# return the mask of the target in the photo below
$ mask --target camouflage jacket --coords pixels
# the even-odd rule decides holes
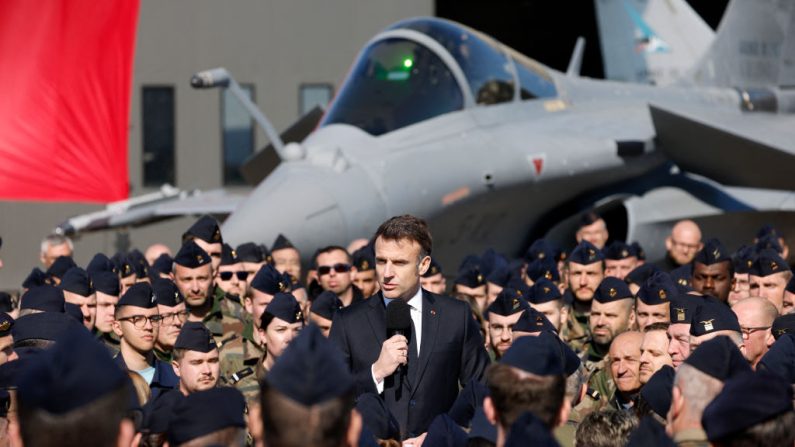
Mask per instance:
[[[155,347],[153,351],[157,359],[163,362],[168,363],[170,364],[173,359],[173,351],[162,351],[156,347]]]
[[[560,338],[565,342],[576,352],[582,352],[584,344],[586,343],[589,337],[588,321],[587,320],[588,316],[585,314],[585,321],[584,325],[579,319],[583,316],[578,317],[574,315],[573,309],[568,315],[567,319],[561,327],[560,334]]]
[[[257,371],[265,352],[255,341],[253,335],[254,326],[250,322],[245,325],[241,335],[236,335],[229,339],[225,339],[220,349],[220,368],[221,382],[226,385],[236,387],[243,393],[247,400],[257,395],[258,390]]]
[[[202,321],[215,338],[216,342],[220,346],[226,340],[230,339],[233,335],[239,335],[242,331],[244,326],[243,322],[230,316],[225,315],[223,311],[223,303],[225,301],[225,294],[218,288],[216,288],[211,309],[203,318]]]
[[[569,418],[569,423],[579,424],[589,413],[606,408],[610,405],[614,398],[616,387],[607,369],[598,369],[593,372],[589,379],[586,394],[583,398],[571,411]]]

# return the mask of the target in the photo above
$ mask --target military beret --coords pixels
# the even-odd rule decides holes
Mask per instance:
[[[557,268],[557,264],[553,259],[547,258],[537,259],[529,263],[526,268],[525,271],[527,275],[532,281],[536,281],[541,278],[544,278],[550,281],[560,281],[560,276]]]
[[[152,277],[159,277],[160,274],[168,274],[172,272],[174,260],[169,254],[163,253],[155,260],[149,270]]]
[[[227,265],[233,265],[241,262],[235,249],[225,242],[222,246],[221,254],[221,258],[220,265],[224,266]]]
[[[434,418],[427,430],[425,439],[422,445],[429,447],[462,446],[467,444],[468,440],[467,434],[460,426],[455,423],[449,415],[445,413],[441,413]]]
[[[357,399],[356,404],[356,408],[362,417],[363,423],[378,439],[400,439],[400,431],[399,424],[395,417],[387,408],[383,400],[379,395],[372,393],[363,393]]]
[[[672,399],[672,393],[675,371],[671,366],[663,365],[662,368],[655,372],[648,381],[641,389],[640,393],[642,397],[649,405],[654,412],[662,418],[666,418]]]
[[[143,406],[143,415],[142,428],[145,432],[153,434],[158,433],[166,433],[168,428],[173,411],[173,407],[181,400],[186,397],[178,390],[167,390],[155,396]]]
[[[625,299],[632,299],[633,297],[631,292],[625,282],[615,277],[605,277],[599,285],[593,297],[594,300],[601,303],[607,303]]]
[[[110,260],[117,266],[116,268],[121,278],[129,277],[135,274],[134,266],[132,264],[125,253],[118,252]]]
[[[33,268],[31,272],[25,279],[22,284],[22,288],[29,289],[36,287],[45,285],[49,283],[46,273],[38,268]]]
[[[174,282],[168,279],[162,278],[154,278],[151,285],[155,298],[155,304],[170,307],[174,307],[184,302],[184,296]]]
[[[603,261],[604,257],[603,252],[594,246],[594,245],[587,241],[583,240],[572,251],[568,258],[568,262],[584,265],[588,265],[594,263]]]
[[[73,267],[63,276],[58,287],[65,291],[86,297],[91,295],[95,292],[93,282],[89,277],[86,271],[79,267]]]
[[[492,283],[500,287],[506,287],[513,274],[510,266],[505,265],[499,268],[495,269],[485,278],[488,283]]]
[[[786,314],[778,317],[774,320],[771,330],[775,339],[781,338],[780,337],[785,334],[795,334],[795,314]]]
[[[175,349],[182,349],[206,353],[218,348],[212,334],[202,322],[190,321],[184,323],[176,340],[174,346]]]
[[[328,320],[333,320],[333,317],[337,310],[342,309],[343,304],[336,294],[331,291],[322,291],[314,300],[311,305],[311,313],[319,316]]]
[[[500,360],[500,363],[508,365],[539,376],[565,375],[565,365],[559,343],[555,340],[557,336],[553,333],[542,331],[537,337],[529,336],[516,338]]]
[[[754,248],[742,245],[733,256],[734,273],[745,274],[749,273],[753,265],[755,256]]]
[[[454,284],[463,286],[471,288],[476,288],[485,285],[485,279],[483,275],[478,268],[468,268],[460,272],[455,279]]]
[[[266,308],[261,318],[263,323],[264,323],[267,314],[291,324],[294,323],[303,322],[303,314],[300,305],[296,299],[292,294],[280,292],[275,294],[273,298]],[[262,323],[261,328],[265,329],[267,325]]]
[[[0,292],[0,312],[11,312],[14,308],[12,298],[10,294],[6,292]]]
[[[135,274],[139,278],[149,277],[149,265],[144,255],[138,250],[134,248],[127,256],[127,261],[131,266]]]
[[[353,264],[358,271],[370,271],[375,269],[375,258],[374,251],[372,246],[368,244],[356,251],[352,254]]]
[[[638,259],[639,260],[644,261],[646,260],[646,256],[645,251],[642,247],[638,242],[633,242],[629,245],[635,255]]]
[[[779,241],[778,237],[771,235],[767,235],[758,239],[755,244],[754,249],[758,252],[765,250],[772,250],[778,253],[782,253],[783,249]]]
[[[514,289],[508,288],[504,288],[497,296],[495,300],[488,306],[484,314],[486,318],[492,313],[502,316],[509,316],[522,311],[526,310],[529,306],[521,293]]]
[[[538,239],[533,242],[524,255],[524,260],[528,263],[538,259],[544,259],[548,258],[554,261],[560,260],[560,257],[562,250],[551,242],[545,239]]]
[[[60,339],[66,331],[76,327],[83,329],[82,325],[78,323],[71,317],[62,312],[40,312],[42,313],[30,314],[20,317],[16,320],[12,330],[12,335],[15,345],[25,340],[36,339],[55,341]]]
[[[354,391],[354,379],[343,359],[342,354],[334,343],[324,337],[316,325],[309,325],[291,342],[282,355],[266,376],[265,381],[268,385],[289,398],[304,406],[319,404]]]
[[[626,447],[676,447],[676,445],[670,437],[665,433],[665,427],[651,416],[647,415],[642,418],[638,426],[630,435]]]
[[[62,290],[50,285],[45,285],[32,288],[23,294],[21,298],[20,309],[33,309],[45,312],[64,312],[64,296]]]
[[[762,277],[791,270],[788,265],[774,250],[764,250],[758,253],[749,272],[752,275]]]
[[[96,272],[103,271],[109,272],[118,273],[118,271],[116,267],[106,255],[102,253],[98,253],[94,255],[88,264],[86,268],[87,273],[93,276]]]
[[[691,324],[694,311],[703,298],[701,297],[684,293],[680,293],[672,297],[671,296],[669,302],[670,320],[671,324]]]
[[[540,304],[561,299],[562,296],[557,286],[549,280],[542,278],[536,281],[532,287],[530,292],[527,296],[527,300],[531,303],[536,304]]]
[[[118,307],[125,306],[133,306],[148,309],[156,307],[156,300],[154,292],[150,284],[146,283],[135,283],[122,295],[117,305]]]
[[[696,254],[694,261],[705,265],[711,265],[732,260],[728,251],[718,239],[712,238],[705,243],[701,251]]]
[[[652,276],[647,279],[641,286],[637,294],[637,298],[646,305],[658,305],[668,303],[671,298],[679,294],[679,290],[669,274],[662,272],[655,272]]]
[[[113,296],[119,296],[120,292],[120,284],[118,275],[109,271],[96,271],[92,276],[93,285],[98,292]]]
[[[289,290],[289,284],[286,283],[283,275],[279,272],[270,264],[267,264],[262,266],[254,277],[251,283],[251,288],[270,295],[274,295],[279,292],[283,292]]]
[[[442,268],[441,264],[439,264],[437,260],[432,257],[430,265],[427,271],[421,275],[424,278],[428,278],[437,274],[441,274],[442,272]]]
[[[471,421],[471,429],[469,433],[469,439],[482,439],[490,442],[494,445],[496,445],[496,440],[497,436],[496,427],[488,421],[482,406],[478,406],[476,409]]]
[[[279,234],[275,240],[271,247],[271,252],[279,250],[291,248],[295,248],[291,241],[284,236],[283,234]]]
[[[689,263],[676,268],[670,271],[669,274],[676,286],[677,290],[681,293],[686,293],[694,290],[692,286],[693,264]]]
[[[218,387],[207,390],[192,393],[176,402],[173,406],[173,411],[167,432],[170,445],[179,445],[200,437],[226,428],[237,427],[242,429],[246,427],[244,416],[246,406],[244,396],[234,387]]]
[[[53,263],[46,272],[47,276],[51,277],[62,278],[65,273],[70,269],[77,266],[73,259],[68,256],[59,256]]]
[[[699,336],[711,333],[717,331],[728,330],[735,331],[739,333],[741,330],[736,314],[727,305],[713,297],[704,296],[694,310],[689,333],[694,336]]]
[[[182,236],[182,240],[183,244],[189,240],[196,238],[204,241],[208,243],[223,243],[219,225],[217,220],[208,215],[204,215],[197,220]]]
[[[604,249],[604,255],[606,259],[611,260],[621,260],[636,256],[631,247],[623,241],[615,240]]]
[[[71,317],[76,321],[82,324],[83,322],[83,314],[81,308],[77,305],[72,303],[66,302],[64,305],[64,313],[70,317]]]
[[[777,339],[763,356],[759,362],[757,370],[763,369],[779,375],[790,383],[795,384],[795,334],[788,333],[780,336]]]
[[[531,307],[529,307],[523,312],[518,321],[514,324],[513,331],[518,332],[536,333],[537,332],[546,332],[557,333],[556,329],[546,317],[544,314]]]
[[[535,447],[559,447],[559,443],[555,439],[550,430],[542,421],[531,412],[527,411],[518,417],[510,427],[510,431],[504,445],[506,447],[523,447],[531,445]]]
[[[212,263],[211,258],[209,254],[200,247],[192,240],[184,243],[177,254],[174,258],[174,263],[175,263],[181,266],[193,269],[201,267]]]
[[[763,371],[754,373],[749,372],[726,381],[722,390],[706,407],[702,416],[702,424],[709,440],[714,442],[744,431],[756,425],[781,414],[793,411],[793,393],[791,385],[776,375]]]
[[[84,406],[110,393],[129,385],[129,379],[126,373],[115,364],[105,347],[94,339],[89,332],[81,328],[68,329],[55,346],[33,357],[20,373],[18,381],[18,397],[21,405],[27,408],[37,408],[52,414],[62,415]],[[26,316],[19,319],[37,317],[47,313]],[[62,314],[53,314],[66,318],[70,318]]]
[[[661,270],[659,268],[652,264],[647,263],[637,267],[628,273],[624,279],[627,284],[635,284],[639,286],[641,285],[650,277],[656,272]]]
[[[684,362],[689,365],[710,376],[722,381],[729,379],[743,373],[751,370],[750,366],[734,342],[728,336],[718,336],[701,344]]]
[[[14,325],[14,320],[11,316],[4,312],[0,312],[0,337],[5,337],[11,335],[11,331]]]

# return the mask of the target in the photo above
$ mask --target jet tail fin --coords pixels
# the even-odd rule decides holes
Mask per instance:
[[[692,81],[698,84],[728,87],[750,87],[773,86],[784,88],[795,87],[795,2],[774,0],[732,0],[729,4],[718,28],[715,40],[703,59],[695,66],[691,75]]]
[[[595,4],[606,77],[614,80],[665,85],[679,80],[698,62],[709,47],[714,35],[712,30],[685,0],[594,0]]]
[[[577,76],[580,74],[582,63],[585,44],[585,38],[581,36],[577,38],[577,39],[566,73],[569,76]]]

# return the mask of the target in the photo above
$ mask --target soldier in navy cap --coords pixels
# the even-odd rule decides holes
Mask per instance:
[[[589,326],[591,337],[584,350],[586,367],[590,369],[603,368],[603,360],[608,352],[613,339],[620,334],[631,329],[635,323],[634,300],[625,282],[613,277],[606,277],[599,285],[593,297],[589,321]]]
[[[220,225],[216,219],[208,215],[204,215],[197,220],[182,236],[182,240],[183,246],[187,241],[192,241],[208,254],[212,261],[212,266],[213,272],[217,272],[220,264],[223,239],[220,230]]]
[[[51,347],[66,331],[83,327],[74,318],[62,312],[43,312],[35,314],[25,315],[17,319],[12,327],[12,337],[14,341],[14,347],[15,351],[29,348],[33,350],[45,349]]]
[[[355,382],[336,347],[324,338],[315,326],[310,325],[290,345],[263,381],[260,400],[265,445],[276,445],[286,447],[300,447],[312,445],[357,446],[362,426],[362,418],[355,409]],[[319,411],[323,418],[309,417]]]
[[[571,342],[587,338],[591,303],[598,287],[604,277],[604,256],[599,249],[587,241],[583,241],[578,244],[567,259],[567,264],[569,285],[568,289],[573,296],[572,313],[568,325],[571,332],[564,340]],[[575,330],[575,323],[580,326],[580,330]],[[576,343],[581,346],[583,341]]]
[[[636,294],[637,298],[635,302],[637,326],[641,330],[652,323],[659,322],[667,323],[670,319],[670,313],[669,304],[671,297],[678,295],[679,293],[675,283],[667,273],[659,271],[655,273],[644,282]]]
[[[771,301],[781,314],[783,309],[784,292],[787,284],[793,276],[788,264],[775,252],[771,250],[764,250],[758,253],[749,272],[750,292],[750,296],[757,296],[766,298]]]
[[[95,331],[99,340],[103,342],[111,352],[112,356],[118,353],[120,340],[113,330],[113,323],[115,320],[115,309],[120,296],[120,284],[118,275],[110,271],[102,270],[98,270],[91,274],[91,279],[95,289],[96,301]]]
[[[795,314],[785,314],[777,317],[773,322],[771,330],[772,334],[776,340],[785,334],[795,334]]]
[[[13,348],[14,342],[12,335],[12,329],[14,325],[14,320],[11,316],[4,312],[0,312],[0,365],[1,365],[9,361],[16,360],[17,356]]]
[[[556,283],[560,283],[560,275],[557,267],[557,263],[551,258],[541,258],[528,263],[524,270],[524,281],[528,286],[532,286],[537,281],[542,278]]]
[[[729,293],[732,288],[732,283],[734,274],[733,269],[733,264],[729,252],[718,239],[713,238],[707,241],[701,251],[697,253],[693,261],[693,288],[703,294],[713,296],[724,302],[727,301]]]
[[[245,409],[245,400],[238,390],[226,387],[210,389],[193,393],[175,403],[168,429],[168,442],[170,446],[240,446],[245,445],[246,432]]]
[[[301,280],[301,256],[299,251],[294,246],[291,241],[280,233],[272,245],[271,252],[271,257],[273,261],[273,265],[276,270],[283,273],[289,273],[295,282]]]
[[[562,327],[568,319],[568,306],[564,305],[562,295],[556,285],[551,281],[541,277],[532,287],[526,297],[528,302],[531,307],[544,314],[559,333]]]
[[[614,241],[606,247],[604,251],[605,259],[605,275],[615,277],[623,280],[629,272],[633,270],[638,266],[638,262],[636,254],[632,248],[623,241]]]
[[[773,237],[781,248],[780,254],[783,259],[787,260],[789,256],[789,248],[784,234],[771,225],[769,224],[764,224],[757,232],[754,241],[755,244],[768,237]]]
[[[65,300],[62,289],[48,285],[36,287],[30,289],[21,296],[19,317],[40,312],[54,312],[63,313]]]
[[[180,333],[175,342],[174,347],[172,364],[174,371],[179,378],[179,390],[186,396],[196,392],[203,391],[213,388],[217,385],[220,376],[219,359],[219,351],[214,339],[208,329],[201,322],[187,322],[182,328]]]
[[[223,244],[221,261],[218,272],[216,276],[217,288],[216,292],[219,296],[222,314],[230,319],[239,321],[239,329],[235,332],[240,333],[246,318],[243,301],[248,294],[248,273],[238,255],[237,251],[227,244]]]
[[[77,266],[72,258],[68,256],[59,256],[53,263],[46,272],[47,276],[54,285],[58,285],[63,277],[69,269]]]
[[[248,273],[247,277],[247,281],[249,288],[255,275],[263,265],[267,263],[266,257],[266,253],[261,246],[251,242],[247,242],[237,246],[236,250],[238,257],[243,265],[243,269]]]
[[[488,322],[488,329],[490,348],[496,359],[501,358],[504,353],[509,349],[514,339],[513,332],[513,327],[520,318],[522,313],[529,307],[525,299],[520,292],[514,289],[506,288],[497,296],[494,302],[489,305],[484,316]]]
[[[487,292],[487,305],[493,303],[497,296],[509,283],[513,276],[513,272],[510,265],[505,265],[493,270],[490,274],[486,276]]]
[[[372,246],[368,244],[356,251],[352,254],[353,262],[355,269],[353,284],[360,289],[364,297],[368,298],[378,291],[378,284],[376,280],[375,267],[375,255]]]
[[[23,281],[21,285],[24,292],[34,287],[50,284],[50,280],[42,270],[38,268],[33,268],[30,273]]]
[[[299,304],[293,295],[288,293],[277,293],[262,315],[259,329],[259,335],[266,349],[266,354],[262,362],[265,372],[270,371],[275,363],[284,351],[304,326],[304,318]]]
[[[115,357],[117,364],[125,369],[138,373],[150,386],[153,397],[167,389],[176,388],[178,380],[170,365],[157,359],[153,352],[162,320],[158,311],[155,294],[151,286],[145,283],[133,284],[122,296],[116,308],[114,327],[114,331],[120,338],[120,353]]]
[[[733,269],[734,273],[732,283],[732,289],[729,294],[727,302],[731,305],[741,300],[750,296],[750,288],[749,273],[753,265],[756,254],[753,248],[743,245],[733,254],[732,259]]]
[[[653,264],[644,264],[637,267],[626,275],[624,279],[633,295],[636,295],[645,281],[655,273],[661,270]]]
[[[670,324],[667,331],[669,342],[668,349],[668,353],[671,357],[674,368],[678,368],[690,354],[690,330],[693,314],[698,304],[703,299],[697,296],[680,293],[670,298],[669,306],[670,320]]]
[[[421,275],[420,279],[422,288],[432,293],[439,294],[444,294],[447,288],[446,280],[443,274],[442,266],[433,258],[431,258],[431,263],[427,271]]]
[[[173,280],[173,259],[171,255],[167,253],[163,253],[153,261],[149,270],[151,280],[152,279],[160,278]]]
[[[138,279],[136,275],[135,262],[129,258],[127,254],[123,253],[116,253],[111,261],[116,263],[118,267],[120,282],[120,291],[123,295],[129,287],[136,283]]]
[[[478,315],[482,316],[485,310],[487,298],[486,283],[485,277],[477,266],[473,265],[460,270],[454,281],[453,294],[456,298],[469,303],[472,308]]]
[[[579,227],[575,235],[576,241],[579,243],[586,241],[592,244],[599,250],[603,249],[609,237],[608,231],[605,220],[595,212],[590,211],[581,215],[579,222]]]
[[[513,336],[514,340],[526,336],[537,336],[542,332],[556,333],[555,328],[547,318],[540,312],[529,306],[521,315],[514,325],[513,328]]]
[[[173,359],[172,355],[175,343],[188,317],[188,313],[183,295],[171,280],[158,278],[153,280],[152,286],[155,296],[155,300],[161,320],[160,326],[156,340],[154,350],[156,357],[163,362],[170,363]]]
[[[63,291],[65,302],[79,306],[82,314],[82,321],[84,325],[89,331],[93,331],[96,319],[96,313],[97,299],[93,283],[86,271],[79,267],[72,267],[63,277],[59,286]]]
[[[770,348],[757,365],[757,371],[764,370],[778,375],[790,383],[795,385],[795,334],[787,333],[781,335]]]
[[[723,335],[728,337],[735,342],[740,349],[744,351],[744,341],[740,325],[736,314],[727,306],[715,298],[704,296],[695,309],[691,323],[690,332],[691,336],[690,341],[690,349],[691,353],[697,349],[699,345],[710,339]]]
[[[337,310],[343,307],[341,302],[335,293],[329,291],[325,291],[316,297],[311,306],[310,321],[318,326],[321,330],[324,336],[328,337],[333,321],[333,317]]]

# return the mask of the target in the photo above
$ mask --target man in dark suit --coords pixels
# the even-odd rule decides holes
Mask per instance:
[[[466,384],[470,379],[481,380],[489,361],[479,329],[468,304],[450,297],[433,294],[420,288],[420,277],[430,267],[432,240],[426,223],[416,217],[405,215],[391,218],[380,226],[375,235],[376,274],[382,291],[371,299],[340,310],[335,314],[330,337],[342,349],[345,359],[356,379],[358,393],[371,392],[381,395],[387,407],[399,422],[402,439],[423,436],[434,417],[449,410],[459,391],[459,384]],[[387,339],[386,318],[386,305],[396,299],[405,300],[411,309],[412,329],[407,335],[393,335]]]

